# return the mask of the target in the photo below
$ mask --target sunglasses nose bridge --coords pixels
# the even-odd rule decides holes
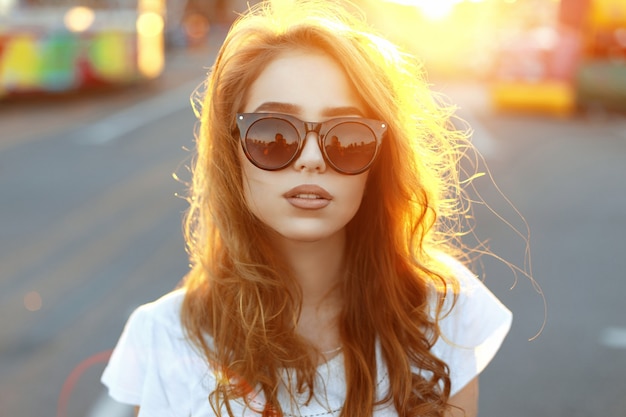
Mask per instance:
[[[299,126],[304,126],[304,132],[300,132],[301,135],[298,153],[294,159],[294,163],[297,168],[311,170],[322,171],[326,169],[326,159],[322,149],[320,131],[322,127],[322,123],[314,122],[304,122]],[[315,133],[316,137],[309,137],[311,133]]]
[[[305,132],[305,137],[311,132],[315,132],[319,137],[322,124],[323,123],[316,122],[304,122]]]

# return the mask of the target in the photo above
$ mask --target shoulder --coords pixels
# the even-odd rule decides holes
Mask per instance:
[[[205,360],[186,337],[180,318],[180,311],[185,292],[181,290],[176,290],[150,303],[145,304],[135,309],[129,318],[102,377],[102,382],[109,387],[109,393],[114,399],[125,403],[165,409],[167,404],[184,403],[189,397],[190,390],[204,378],[209,370]]]
[[[157,327],[170,332],[182,332],[182,328],[180,318],[180,312],[185,293],[185,289],[179,289],[164,295],[158,299],[149,303],[141,305],[135,309],[129,318],[127,326],[133,324],[137,323],[141,325],[148,325]]]
[[[448,255],[439,255],[438,260],[443,267],[444,274],[449,278],[449,286],[444,289],[440,289],[439,293],[444,292],[445,297],[444,312],[450,312],[452,316],[457,315],[462,311],[478,309],[482,308],[508,311],[504,305],[498,299],[479,278],[479,277],[460,261]],[[433,292],[433,302],[435,297],[437,290]],[[446,318],[445,313],[442,321]]]
[[[130,337],[134,337],[140,349],[161,363],[160,368],[164,373],[175,372],[177,367],[185,368],[191,363],[197,362],[202,356],[187,336],[181,321],[181,309],[185,294],[185,289],[179,289],[171,292],[154,301],[138,307],[130,316],[124,332],[128,332]],[[170,366],[166,364],[176,364],[176,366]]]
[[[453,318],[462,319],[466,322],[479,319],[482,321],[482,325],[489,329],[491,324],[496,325],[511,325],[512,314],[509,310],[484,283],[479,277],[462,264],[455,260],[452,267],[452,270],[459,285],[457,294],[456,303],[452,307],[450,316]]]
[[[479,278],[460,262],[449,257],[446,261],[450,272],[458,284],[454,294],[451,288],[448,295],[457,295],[446,297],[443,314],[438,321],[440,336],[432,350],[434,354],[448,364],[452,381],[452,394],[460,390],[483,370],[496,354],[510,329],[512,322],[512,313],[487,287]]]

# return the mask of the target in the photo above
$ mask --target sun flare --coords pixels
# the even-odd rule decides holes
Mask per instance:
[[[419,9],[422,14],[427,18],[435,21],[444,19],[451,14],[457,4],[463,0],[385,0],[391,3],[395,3],[407,6],[413,6]],[[484,0],[473,0],[473,2],[480,2]]]

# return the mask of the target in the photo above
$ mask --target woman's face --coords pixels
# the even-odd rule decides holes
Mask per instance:
[[[284,238],[291,240],[309,242],[322,240],[343,232],[346,225],[352,218],[360,206],[368,174],[348,175],[338,173],[325,162],[318,144],[318,138],[316,132],[309,132],[299,156],[287,168],[277,171],[267,171],[256,167],[249,161],[240,146],[239,153],[243,175],[243,184],[246,202],[250,210],[264,223]],[[337,117],[366,117],[365,108],[339,65],[325,54],[306,51],[293,51],[282,54],[268,65],[249,88],[244,113],[270,112],[288,114],[308,122],[320,122]]]

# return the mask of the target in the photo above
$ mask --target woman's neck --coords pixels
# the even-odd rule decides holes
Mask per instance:
[[[323,241],[313,242],[299,242],[280,240],[279,248],[284,254],[301,288],[302,294],[302,305],[300,317],[298,324],[298,333],[308,340],[322,352],[335,350],[340,344],[337,321],[342,306],[341,289],[341,281],[345,275],[344,251],[345,247],[345,232],[340,232]]]
[[[345,242],[345,232],[341,231],[322,241],[306,242],[280,239],[276,242],[278,249],[284,254],[285,258],[301,288],[303,307],[320,307],[331,300],[344,276],[345,268],[344,256]]]

